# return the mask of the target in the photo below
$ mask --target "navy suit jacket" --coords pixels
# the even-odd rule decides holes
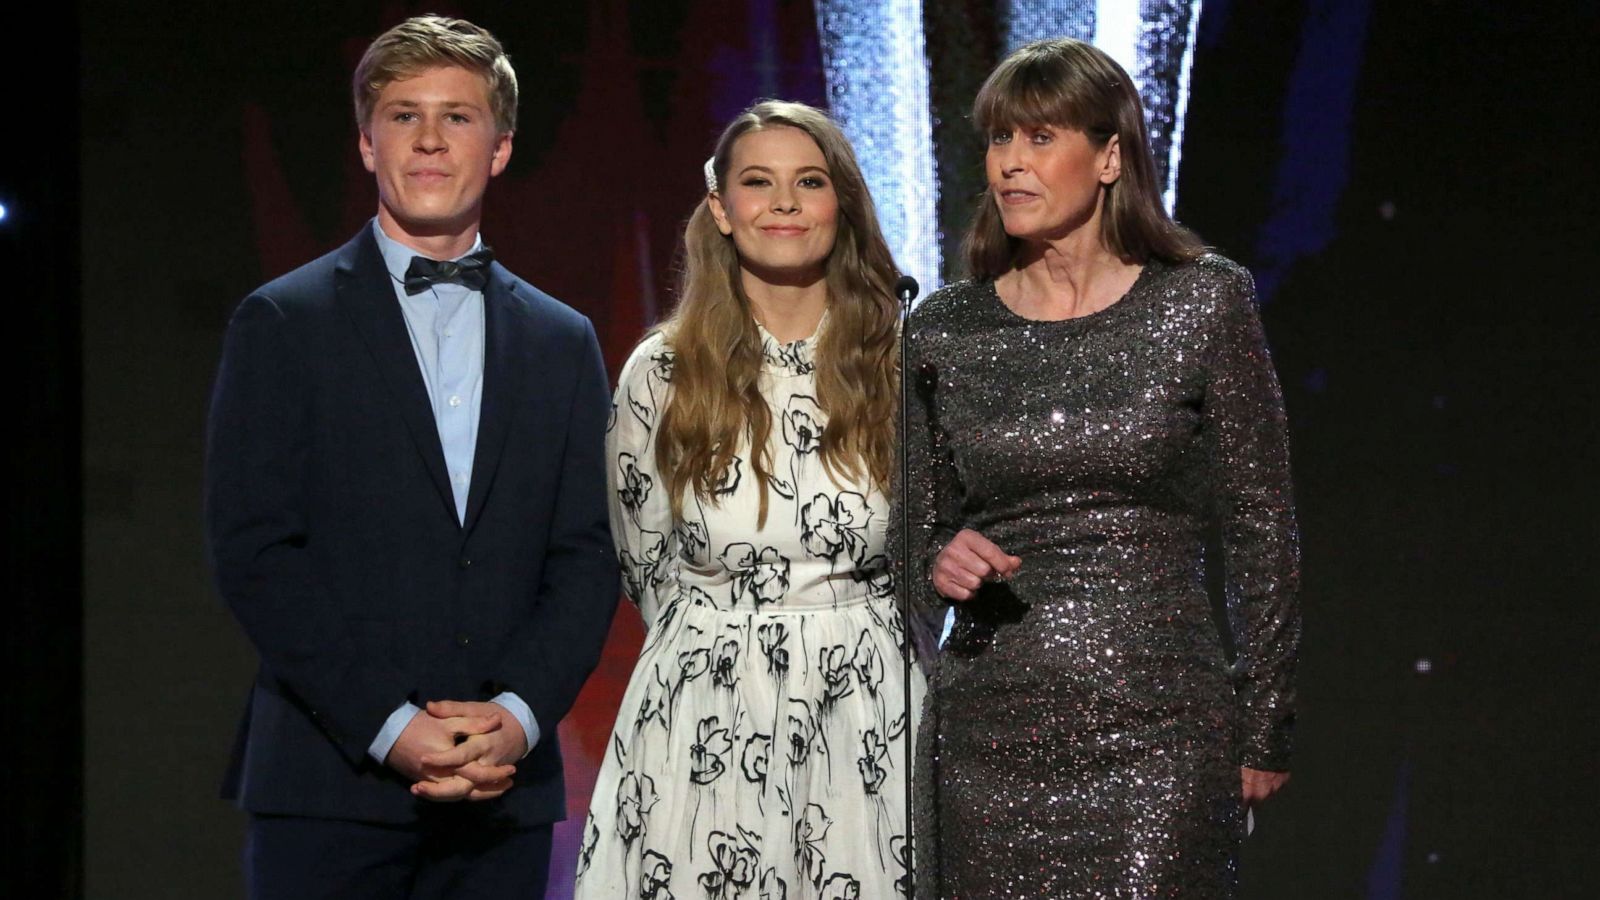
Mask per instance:
[[[223,793],[251,812],[395,823],[410,823],[438,806],[410,796],[406,780],[370,759],[366,749],[401,701],[486,700],[507,689],[526,700],[543,732],[540,742],[519,765],[514,788],[473,812],[529,825],[560,820],[566,810],[556,729],[597,660],[620,591],[607,522],[602,439],[611,407],[602,359],[590,321],[494,264],[485,291],[485,356],[480,425],[464,524],[458,521],[437,429],[392,283],[370,228],[366,227],[346,246],[258,289],[240,305],[228,328],[208,427],[206,513],[210,555],[219,589],[261,657]]]

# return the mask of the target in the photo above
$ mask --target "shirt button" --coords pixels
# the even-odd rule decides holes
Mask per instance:
[[[462,400],[459,395],[451,395],[448,400],[448,404],[452,407],[460,407]]]
[[[455,481],[459,483],[465,484],[468,479],[467,473],[462,472],[455,475]]]
[[[453,337],[453,330],[446,329],[442,334],[446,337]]]

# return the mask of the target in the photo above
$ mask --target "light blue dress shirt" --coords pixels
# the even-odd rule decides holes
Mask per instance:
[[[412,296],[405,291],[404,276],[416,252],[389,237],[374,218],[372,228],[393,284],[436,421],[459,521],[464,521],[481,411],[485,345],[485,318],[483,293],[458,284],[440,283]],[[403,730],[421,709],[405,701],[389,717],[369,748],[369,755],[382,764]],[[503,692],[491,700],[511,712],[522,726],[530,752],[540,738],[540,729],[528,705],[515,693]],[[468,253],[482,248],[481,234]]]

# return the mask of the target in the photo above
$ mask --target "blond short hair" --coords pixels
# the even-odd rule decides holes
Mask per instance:
[[[442,66],[458,66],[480,75],[486,83],[492,111],[499,133],[514,132],[516,124],[518,89],[515,73],[501,44],[489,31],[468,21],[434,15],[425,15],[408,19],[379,36],[367,49],[355,71],[352,85],[357,126],[366,132],[378,97],[384,87],[395,81],[417,76],[427,69]]]

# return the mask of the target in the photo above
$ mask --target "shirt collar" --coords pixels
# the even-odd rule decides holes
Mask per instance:
[[[394,281],[403,283],[412,258],[416,256],[425,256],[387,235],[375,217],[372,221],[372,229],[389,274]],[[477,251],[483,246],[481,233],[475,235],[473,244],[464,256]]]

